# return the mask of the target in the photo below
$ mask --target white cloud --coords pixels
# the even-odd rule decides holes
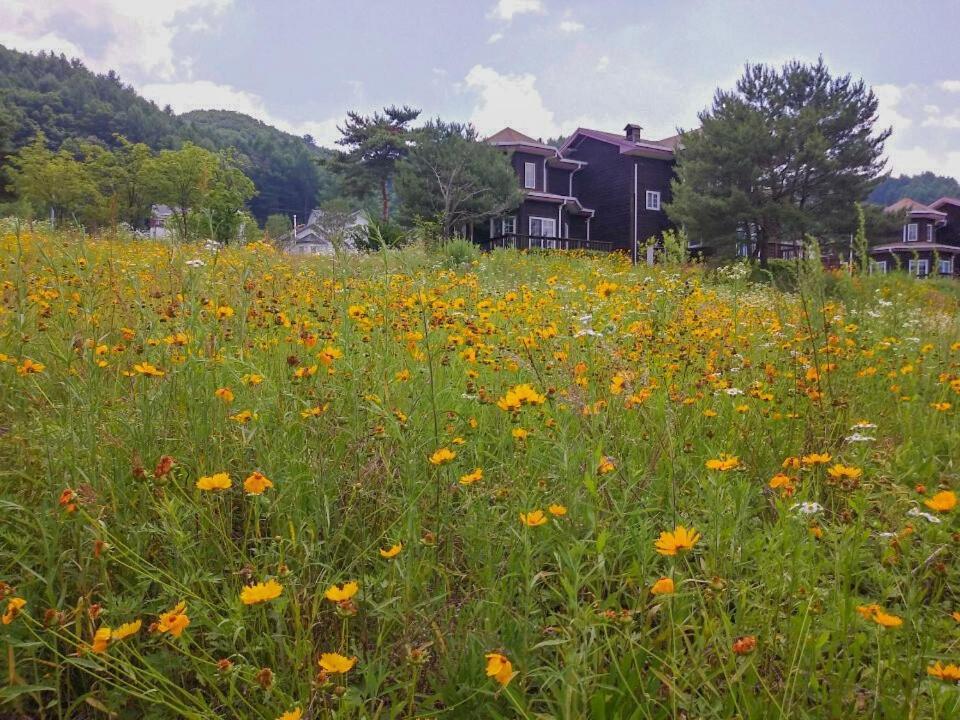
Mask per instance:
[[[266,107],[261,96],[234,87],[203,80],[198,81],[148,84],[139,88],[141,93],[161,106],[168,104],[178,113],[201,109],[214,109],[231,110],[247,114],[275,127],[298,136],[310,134],[318,144],[330,146],[340,136],[337,130],[338,120],[333,118],[321,121],[289,121],[273,115]]]
[[[913,175],[932,170],[935,174],[950,176],[960,179],[960,151],[932,152],[927,148],[917,145],[907,147],[889,147],[890,167],[894,174],[904,174]]]
[[[601,72],[606,71],[610,64],[610,58],[606,55],[602,55],[598,60],[595,67],[596,71]]]
[[[555,121],[553,112],[547,109],[536,87],[536,77],[532,74],[513,75],[500,73],[488,67],[479,64],[472,67],[465,79],[466,87],[479,94],[479,100],[471,112],[470,120],[482,134],[491,134],[509,125],[514,126],[521,125],[518,130],[549,136],[558,134],[560,129]]]
[[[495,32],[488,37],[487,44],[493,44],[498,42],[504,38],[504,34],[500,32]]]
[[[584,25],[578,21],[566,19],[560,22],[559,26],[560,32],[571,33],[579,32],[584,29]]]
[[[490,17],[501,20],[510,21],[516,15],[531,13],[543,13],[545,10],[542,0],[498,0],[497,4],[490,13]]]
[[[880,127],[893,127],[895,132],[904,130],[910,127],[913,123],[912,119],[901,113],[899,107],[904,97],[904,88],[891,84],[873,85],[873,90],[878,100],[878,116]]]
[[[960,92],[960,80],[945,80],[939,84],[941,89],[947,92]]]
[[[50,50],[81,58],[90,68],[102,72],[112,68],[122,73],[140,73],[165,79],[173,77],[177,68],[177,59],[171,44],[178,31],[189,29],[184,13],[215,15],[230,6],[234,0],[73,0],[67,3],[56,0],[0,0],[0,11],[3,15],[3,29],[0,33],[0,42],[10,47],[29,51]],[[64,37],[63,33],[73,30],[85,31],[103,40],[97,41],[97,46]],[[188,24],[196,28],[204,19],[194,17]]]

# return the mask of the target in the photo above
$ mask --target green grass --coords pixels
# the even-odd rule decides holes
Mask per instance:
[[[27,604],[0,632],[0,716],[48,718],[274,718],[300,707],[305,718],[952,718],[960,714],[960,688],[927,675],[929,664],[959,663],[958,511],[933,512],[923,502],[959,484],[960,328],[955,288],[901,277],[857,278],[800,268],[793,295],[693,268],[633,268],[616,257],[500,252],[481,257],[402,251],[361,258],[295,259],[258,247],[223,250],[10,233],[4,236],[0,322],[0,579]],[[691,551],[664,557],[653,548],[660,533],[682,523],[703,536]],[[89,649],[96,631],[139,619],[143,629],[96,654]],[[530,384],[545,400],[509,413],[496,403],[517,384]],[[181,600],[191,621],[179,639],[150,627]],[[284,586],[279,599],[243,606],[240,590],[271,578]],[[505,688],[484,673],[487,652],[505,654],[516,673]],[[357,659],[349,673],[321,676],[317,660],[328,651]],[[360,590],[346,608],[323,598],[328,586],[353,580]],[[198,477],[227,471],[234,486],[220,493],[197,490]],[[568,512],[528,528],[518,516],[555,503]],[[856,610],[871,603],[902,619],[900,627],[885,628]],[[275,483],[259,497],[244,494],[242,481],[257,470]],[[783,461],[811,453],[830,453],[831,462],[784,471]],[[826,469],[837,463],[863,470],[855,480],[833,481]],[[739,457],[736,469],[708,470],[705,463],[726,453]],[[660,576],[675,580],[674,594],[653,596],[649,589]],[[768,484],[781,471],[793,477],[790,498]],[[451,464],[432,465],[429,456],[443,446],[457,453]],[[176,460],[170,473],[155,478],[154,468],[164,454]],[[755,650],[736,655],[734,642],[755,636]],[[458,480],[479,466],[484,478],[467,486]],[[133,370],[146,361],[164,374],[155,378]],[[398,542],[404,549],[390,560],[379,551]],[[818,503],[819,513],[802,515],[797,503]],[[245,424],[230,418],[245,409],[257,416]],[[26,358],[45,366],[39,374],[25,371]],[[232,403],[214,395],[230,387]]]

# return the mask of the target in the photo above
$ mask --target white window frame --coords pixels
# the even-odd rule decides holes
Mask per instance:
[[[925,258],[915,259],[911,258],[908,262],[908,272],[912,275],[919,277],[923,277],[929,275],[929,259]]]
[[[904,225],[904,242],[915,242],[918,240],[919,232],[919,227],[918,223],[909,223]]]
[[[927,242],[931,243],[934,242],[934,227],[931,223],[926,226],[927,232]]]
[[[661,195],[660,191],[646,190],[646,210],[660,211],[661,207]]]
[[[490,238],[516,234],[516,216],[506,216],[494,217],[490,219]]]
[[[939,261],[939,270],[940,274],[947,275],[952,275],[954,272],[954,258],[941,258]]]
[[[557,219],[553,218],[534,216],[530,216],[528,220],[528,226],[529,236],[539,238],[538,242],[540,247],[544,249],[555,249],[557,246]],[[540,228],[540,232],[534,232],[534,224],[539,223]],[[545,229],[549,226],[550,232]]]
[[[871,260],[869,264],[869,274],[887,274],[888,270],[888,260]]]
[[[536,162],[524,162],[524,189],[536,189]]]

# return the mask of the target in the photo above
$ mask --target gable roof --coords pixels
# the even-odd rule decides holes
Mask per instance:
[[[940,219],[946,217],[946,213],[942,212],[931,206],[926,205],[911,198],[904,198],[884,208],[884,213],[896,213],[905,212],[914,217],[926,217],[934,219]],[[941,202],[938,199],[937,203]]]
[[[934,209],[939,210],[945,205],[951,205],[955,206],[960,207],[960,198],[954,198],[945,196],[938,199],[931,203],[930,203],[929,207]]]
[[[679,136],[673,136],[662,141],[646,140],[629,140],[624,135],[583,128],[579,128],[564,142],[560,149],[561,154],[583,138],[589,138],[616,146],[621,154],[637,155],[669,159],[673,157],[675,148],[679,145]]]
[[[508,147],[523,146],[521,147],[534,148],[543,151],[548,151],[552,154],[556,154],[557,150],[554,146],[543,143],[510,127],[506,127],[501,130],[486,138],[484,142],[497,146]]]

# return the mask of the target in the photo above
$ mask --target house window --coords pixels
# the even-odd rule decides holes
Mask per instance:
[[[924,258],[925,259],[910,259],[908,265],[909,274],[919,277],[926,277],[929,273],[929,260]]]
[[[532,162],[524,162],[524,188],[528,189],[532,189],[536,188],[536,164]]]
[[[557,233],[557,220],[553,218],[529,217],[529,234],[531,237],[531,247],[538,246],[542,248],[555,248],[556,244],[555,240]]]
[[[646,210],[652,210],[659,211],[661,206],[660,204],[661,194],[659,191],[646,191]]]
[[[503,236],[516,234],[516,216],[499,217],[491,218],[490,237],[494,238]]]
[[[934,227],[931,223],[926,226],[927,234],[927,242],[933,243],[934,239]]]
[[[945,275],[952,275],[954,270],[953,269],[953,265],[954,261],[952,257],[951,259],[939,259],[939,270],[940,274]]]
[[[914,242],[918,240],[918,223],[910,223],[904,226],[904,242]]]
[[[887,260],[881,260],[879,261],[870,261],[869,268],[870,274],[886,274],[888,269]]]

